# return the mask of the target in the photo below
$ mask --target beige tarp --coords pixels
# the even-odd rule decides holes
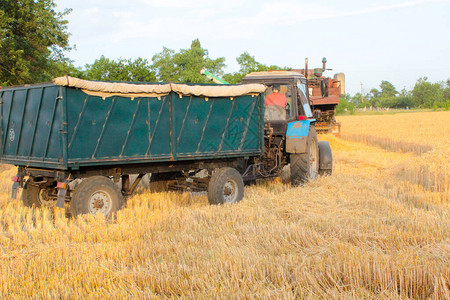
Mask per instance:
[[[104,98],[114,96],[131,97],[129,98],[142,97],[160,97],[169,94],[171,90],[170,84],[142,84],[120,83],[109,82],[91,81],[90,81],[67,76],[63,77],[60,77],[53,79],[53,83],[57,85],[79,88],[87,94]]]
[[[198,85],[175,84],[171,84],[173,91],[179,94],[183,95],[187,95],[209,97],[235,97],[244,95],[249,94],[258,94],[263,92],[266,90],[266,86],[262,84],[255,84],[233,85],[202,86]]]
[[[53,79],[53,83],[57,85],[79,88],[87,94],[104,98],[114,96],[119,96],[132,98],[139,97],[160,97],[168,94],[172,91],[181,95],[205,97],[235,97],[250,94],[258,94],[264,92],[267,87],[262,84],[224,85],[209,86],[178,84],[143,84],[121,83],[90,81],[66,76]]]
[[[130,93],[144,93],[165,94],[169,93],[171,89],[169,84],[164,84],[160,85],[154,84],[149,85],[147,84],[142,84],[120,83],[111,82],[89,81],[67,76],[65,77],[60,77],[53,79],[53,83],[57,85],[73,87],[84,89],[91,91],[113,93],[121,93],[125,94]]]

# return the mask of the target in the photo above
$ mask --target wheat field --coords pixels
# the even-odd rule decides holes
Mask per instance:
[[[10,199],[11,177],[17,172],[10,166],[0,166],[0,293],[2,297],[23,298],[183,298],[206,299],[214,298],[315,299],[450,299],[450,210],[449,181],[450,143],[449,112],[341,117],[342,127],[341,139],[322,134],[319,138],[330,141],[334,157],[333,175],[310,182],[301,187],[292,187],[279,179],[259,182],[246,188],[244,200],[235,205],[210,206],[205,195],[194,195],[186,193],[150,193],[147,187],[141,187],[118,214],[116,222],[107,222],[100,216],[85,216],[75,219],[67,219],[61,210],[27,209],[18,201]]]

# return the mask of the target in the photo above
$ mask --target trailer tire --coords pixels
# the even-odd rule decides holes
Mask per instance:
[[[235,203],[241,201],[244,195],[244,183],[241,175],[236,169],[228,167],[224,167],[216,170],[212,175],[210,181],[208,185],[208,199],[210,204],[215,205],[229,203]]]
[[[33,184],[33,179],[28,179],[26,183],[26,188],[23,189],[21,198],[22,202],[25,207],[34,207],[38,208],[43,207],[56,207],[56,201],[49,200],[49,194],[54,190],[49,187],[44,188],[37,186],[39,185]]]
[[[85,179],[77,186],[73,193],[70,205],[72,214],[74,216],[85,214],[91,214],[102,213],[105,217],[109,219],[113,218],[115,214],[124,204],[125,200],[118,186],[109,178],[102,176],[94,176]]]
[[[182,175],[182,173],[180,172],[164,172],[162,173],[151,173],[150,176],[149,185],[151,192],[167,192],[168,190],[169,181],[177,179],[175,178]]]
[[[290,154],[291,183],[294,185],[299,185],[308,181],[309,180],[314,180],[318,176],[319,172],[319,151],[317,135],[315,128],[312,126],[310,126],[308,136],[307,135],[306,152],[304,153],[294,153]]]

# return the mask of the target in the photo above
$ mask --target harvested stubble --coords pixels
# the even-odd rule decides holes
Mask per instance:
[[[126,208],[118,213],[117,222],[109,223],[100,217],[87,216],[73,220],[66,219],[61,211],[25,209],[19,202],[9,199],[10,177],[15,171],[11,169],[0,173],[0,294],[11,297],[100,298],[106,297],[163,298],[316,298],[419,298],[450,299],[450,205],[443,192],[427,190],[404,177],[401,168],[418,159],[416,154],[388,152],[363,144],[322,136],[330,141],[334,152],[335,168],[333,176],[320,178],[301,187],[292,188],[279,180],[260,182],[255,186],[247,187],[244,200],[236,205],[208,206],[206,196],[174,193],[151,193],[143,187],[128,202]]]
[[[340,117],[339,120],[342,124],[341,138],[379,147],[388,151],[408,152],[418,155],[406,160],[404,155],[401,160],[404,164],[400,168],[398,177],[420,185],[427,190],[442,192],[445,200],[449,201],[450,179],[450,112],[430,112],[381,115],[359,116]]]

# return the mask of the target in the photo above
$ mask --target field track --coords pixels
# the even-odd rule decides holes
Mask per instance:
[[[0,293],[3,297],[87,298],[122,297],[137,298],[260,298],[283,299],[302,298],[429,299],[450,299],[450,198],[449,194],[450,144],[449,112],[431,113],[340,117],[343,128],[341,139],[322,135],[318,138],[330,141],[335,163],[333,176],[320,178],[301,187],[292,187],[280,179],[258,182],[256,186],[247,187],[244,200],[236,205],[209,206],[205,196],[175,193],[150,193],[146,187],[141,187],[118,215],[116,223],[108,223],[103,218],[88,216],[72,220],[65,218],[63,211],[36,210],[23,207],[21,202],[9,199],[11,176],[15,175],[15,168],[0,165]]]

